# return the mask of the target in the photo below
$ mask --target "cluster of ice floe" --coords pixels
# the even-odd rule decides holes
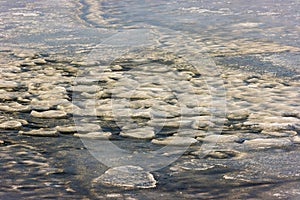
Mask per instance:
[[[291,148],[300,141],[298,134],[300,121],[298,98],[299,82],[295,79],[284,80],[265,75],[252,75],[223,68],[222,75],[213,78],[217,81],[222,80],[226,93],[226,102],[223,95],[214,93],[213,81],[194,69],[181,58],[160,52],[144,54],[138,58],[126,57],[114,61],[111,65],[105,66],[90,65],[83,62],[78,63],[58,58],[51,58],[46,55],[20,53],[9,51],[0,53],[11,60],[1,66],[0,96],[1,100],[0,105],[1,114],[0,121],[0,129],[7,131],[14,131],[22,135],[34,136],[57,137],[64,134],[72,134],[83,139],[104,140],[117,137],[125,141],[130,141],[130,138],[143,140],[154,145],[187,146],[192,145],[189,154],[195,156],[205,155],[201,158],[222,159],[237,159],[248,151],[260,149],[279,148]],[[125,184],[106,179],[107,173],[97,180],[108,184],[128,186],[129,182]],[[140,183],[153,188],[154,183],[152,179],[147,183]],[[130,170],[140,170],[140,168],[129,166]],[[115,176],[114,168],[110,172]],[[205,149],[206,145],[210,148]]]

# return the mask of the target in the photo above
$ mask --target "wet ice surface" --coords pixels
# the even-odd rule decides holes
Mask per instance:
[[[261,196],[271,198],[274,194],[282,196],[297,196],[297,189],[291,186],[298,181],[299,168],[297,164],[298,157],[299,129],[299,117],[297,99],[298,81],[290,78],[285,80],[267,76],[252,75],[223,68],[222,78],[227,89],[227,102],[228,112],[223,126],[223,134],[219,136],[208,130],[218,121],[211,121],[210,101],[207,86],[201,76],[193,76],[193,72],[180,70],[180,61],[171,55],[151,54],[147,53],[143,55],[149,59],[145,60],[132,56],[136,60],[116,60],[105,72],[101,69],[101,82],[85,79],[73,82],[72,73],[82,70],[63,61],[42,57],[46,63],[42,64],[32,64],[30,68],[22,63],[29,63],[37,58],[27,58],[14,61],[11,67],[5,68],[16,72],[2,74],[3,79],[8,82],[2,82],[3,98],[1,105],[2,116],[0,122],[2,129],[3,168],[7,178],[3,180],[3,194],[38,197],[46,195],[49,190],[54,191],[54,196],[83,196],[103,198],[113,196],[117,198],[130,197],[151,199],[160,196],[167,198],[217,198],[232,197],[232,190],[243,188],[242,192],[237,193],[237,198]],[[106,180],[102,183],[96,180],[108,169],[92,156],[78,137],[74,137],[74,123],[72,115],[83,122],[77,127],[80,134],[95,142],[110,138],[114,144],[130,152],[133,157],[139,152],[146,152],[160,148],[155,140],[164,141],[163,145],[171,143],[166,139],[174,137],[182,137],[175,146],[185,143],[186,138],[189,143],[197,142],[187,150],[182,157],[171,165],[152,173],[157,183],[156,188],[143,191],[128,188],[122,183],[123,189],[111,187],[106,183],[120,184]],[[172,78],[179,83],[188,79],[193,89],[191,95],[197,94],[200,101],[182,101],[174,95],[174,91],[167,90],[165,82]],[[151,136],[145,140],[143,127],[150,123],[159,130],[150,132]],[[92,112],[76,112],[77,106],[91,108],[96,107],[96,118]],[[273,187],[282,188],[286,183],[290,183],[293,194]],[[151,77],[148,71],[164,71],[170,73],[157,76]],[[73,100],[72,91],[83,97],[78,105]],[[213,144],[213,148],[206,152],[201,141]],[[85,66],[88,72],[95,75],[100,69]],[[138,82],[140,86],[128,95],[126,87],[136,87]],[[10,185],[12,177],[20,178],[20,182]],[[129,161],[117,158],[115,166]],[[133,138],[141,138],[142,140],[130,139],[132,130],[137,130]],[[111,107],[111,100],[110,96],[114,96],[115,107]],[[34,188],[33,193],[23,191],[28,187]],[[113,152],[108,152],[104,156],[114,158]],[[3,52],[3,56],[9,59],[11,53]],[[188,91],[179,91],[184,98]],[[179,132],[180,122],[185,126]],[[45,113],[49,115],[34,114],[33,110],[39,113]],[[28,179],[39,180],[32,184]],[[20,152],[26,152],[23,157],[19,157]],[[167,67],[159,63],[170,63]],[[44,137],[33,137],[34,133]],[[179,116],[184,117],[184,122],[181,122]],[[124,106],[119,111],[119,103]],[[177,146],[171,154],[176,154]],[[93,89],[87,90],[86,84]],[[10,157],[12,151],[16,156]],[[50,78],[51,84],[45,81]],[[151,59],[159,56],[159,60]],[[105,132],[99,130],[100,125]],[[161,80],[162,76],[169,79]],[[187,103],[183,107],[180,103]],[[125,115],[131,112],[130,117]],[[76,83],[80,85],[69,86]],[[16,82],[15,77],[20,78]],[[136,122],[138,127],[133,126]],[[121,77],[126,77],[126,81]]]
[[[234,1],[230,3],[205,1],[197,2],[182,1],[161,3],[149,2],[144,7],[132,1],[114,1],[101,3],[88,0],[77,4],[67,1],[47,2],[27,1],[1,2],[1,39],[0,116],[1,180],[0,198],[11,199],[20,198],[97,199],[209,199],[243,199],[247,198],[274,199],[299,199],[299,126],[300,122],[299,107],[299,30],[297,10],[300,5],[292,0],[273,4],[266,0],[259,4],[242,5]],[[159,36],[161,49],[150,48],[121,57],[109,65],[99,65],[86,59],[97,45],[118,28],[132,29],[140,26],[157,30],[159,25],[180,30],[193,39],[193,44],[175,31],[167,37],[165,33]],[[226,91],[227,114],[212,117],[218,109],[224,108],[224,104],[212,103],[210,86],[221,86],[216,82],[205,83],[210,75],[204,67],[197,73],[188,61],[192,56],[185,53],[194,50],[206,55],[200,59],[208,57],[214,60],[220,73],[212,80],[222,80]],[[181,147],[192,144],[179,159],[169,165],[151,172],[147,170],[167,163],[166,158],[181,155]],[[126,151],[119,160],[120,154],[96,146],[108,141]],[[88,144],[104,157],[112,165],[109,169],[94,157]],[[168,144],[170,149],[154,162],[149,152],[158,150]],[[187,52],[170,48],[187,44]],[[219,127],[224,131],[218,136]],[[74,101],[77,96],[81,101]]]

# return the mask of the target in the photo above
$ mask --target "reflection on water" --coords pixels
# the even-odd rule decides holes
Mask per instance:
[[[0,176],[0,199],[24,198],[29,199],[45,198],[68,199],[226,199],[299,199],[299,186],[300,169],[298,164],[299,156],[299,64],[300,45],[299,40],[299,2],[294,0],[282,1],[215,1],[132,1],[103,1],[83,0],[75,2],[65,0],[55,1],[0,1],[0,35],[1,41],[0,80]],[[176,138],[176,146],[190,140],[194,143],[180,158],[170,165],[151,173],[156,181],[156,188],[138,189],[127,187],[113,187],[96,179],[109,169],[92,156],[77,136],[77,131],[93,140],[110,139],[115,145],[134,153],[157,149]],[[99,63],[87,59],[102,41],[121,30],[137,29],[142,27],[157,32],[164,27],[175,31],[168,35],[161,35],[156,44],[162,49],[168,47],[166,54],[150,53],[144,58],[131,54],[116,60],[112,64],[99,67]],[[215,90],[208,91],[208,86],[220,86],[216,81],[205,83],[205,78],[213,75],[202,66],[199,73],[189,68],[191,60],[199,61],[199,53],[215,62],[219,73],[218,77],[226,89],[226,102],[227,112],[223,122],[211,118],[212,112],[225,105],[216,103],[212,105],[210,96]],[[121,127],[115,120],[127,121],[126,109],[113,113],[110,106],[112,94],[118,100],[125,98],[129,101],[128,107],[135,115],[131,120],[141,126],[146,123],[159,127],[162,131],[157,133],[151,129],[140,138],[139,132],[127,132],[119,129],[130,130],[137,127]],[[89,78],[81,79],[73,89],[75,75],[87,73]],[[73,116],[77,116],[84,125],[79,130],[74,127]],[[203,143],[216,143],[213,148],[203,154]],[[133,83],[143,83],[142,87],[129,95],[125,92],[135,87]],[[209,128],[222,125],[223,133],[219,136]],[[96,119],[88,109],[92,106],[98,107]],[[188,83],[194,92],[179,91]],[[74,92],[83,98],[77,105],[74,101]],[[174,95],[175,89],[184,100],[184,106]],[[165,91],[168,80],[173,86],[173,92]],[[35,134],[42,136],[51,133],[54,137],[25,136]],[[108,182],[116,185],[116,174]],[[186,127],[178,133],[179,122]],[[191,93],[197,94],[197,98],[191,99]],[[105,56],[113,56],[116,52],[112,51]],[[185,115],[189,120],[178,119]],[[196,54],[187,53],[191,48]],[[98,125],[105,131],[99,132]],[[205,66],[212,64],[206,61]]]

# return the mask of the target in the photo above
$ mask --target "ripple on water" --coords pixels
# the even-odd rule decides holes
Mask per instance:
[[[55,177],[55,174],[58,174],[62,172],[62,169],[57,168],[48,163],[48,158],[44,157],[42,153],[35,147],[25,144],[11,144],[6,146],[0,146],[1,149],[0,154],[1,161],[0,164],[1,171],[0,172],[1,179],[0,194],[0,199],[13,199],[23,197],[27,197],[28,199],[35,198],[33,199],[40,198],[38,199],[49,198],[59,198],[63,196],[65,198],[74,196],[67,191],[69,187],[67,181]]]

